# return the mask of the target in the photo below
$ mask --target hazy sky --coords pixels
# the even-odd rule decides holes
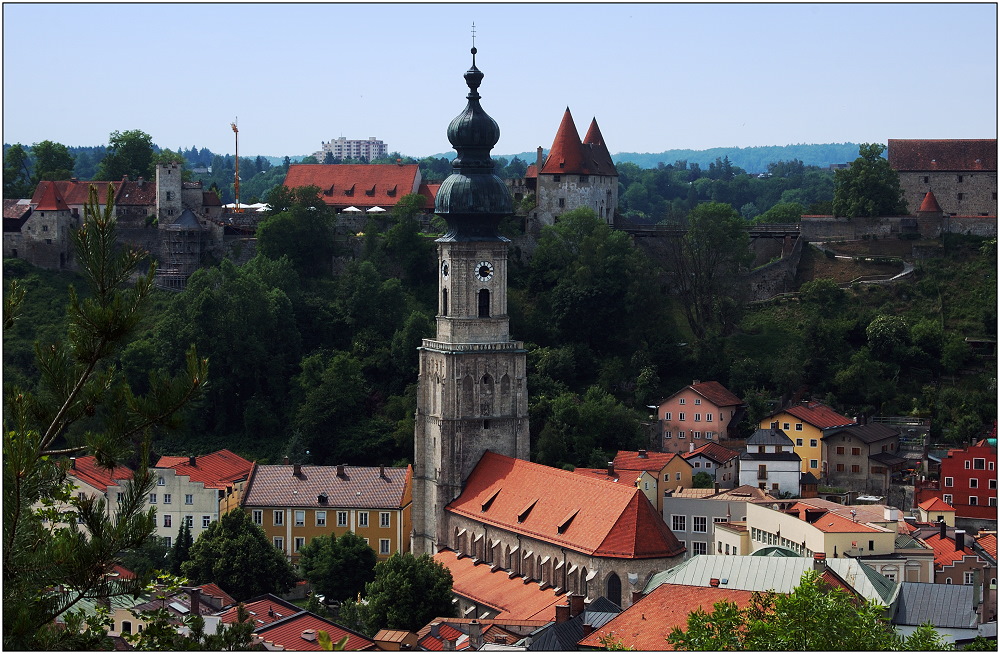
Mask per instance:
[[[997,138],[997,7],[993,4],[245,4],[7,4],[3,6],[3,142],[29,144],[47,139],[70,145],[104,145],[113,130],[143,129],[163,148],[206,147],[217,153],[233,153],[232,121],[238,117],[241,155],[309,155],[331,138],[380,138],[392,149],[415,157],[449,151],[446,126],[464,107],[467,89],[462,76],[471,63],[471,24],[476,23],[477,66],[485,73],[481,103],[502,129],[495,155],[548,148],[567,105],[582,135],[595,116],[611,152],[835,142],[885,142],[890,138]]]

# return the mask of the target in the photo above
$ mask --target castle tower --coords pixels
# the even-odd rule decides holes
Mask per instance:
[[[464,482],[486,450],[527,460],[529,451],[525,350],[522,343],[510,340],[507,310],[507,257],[509,240],[497,233],[498,222],[513,212],[510,192],[495,172],[490,152],[500,138],[499,126],[480,106],[478,89],[484,75],[475,66],[476,48],[472,48],[473,64],[464,76],[469,89],[467,108],[448,125],[448,138],[458,154],[452,163],[454,172],[442,183],[436,197],[435,212],[445,219],[450,230],[438,240],[439,301],[436,338],[423,340],[420,355],[415,432],[412,552],[433,554],[449,541],[443,508],[460,494]]]
[[[183,210],[182,199],[182,174],[181,165],[176,163],[156,164],[156,216],[161,224],[170,224],[179,219]]]

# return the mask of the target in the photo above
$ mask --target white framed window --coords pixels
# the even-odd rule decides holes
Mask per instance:
[[[369,527],[369,516],[368,512],[358,512],[358,527]]]
[[[272,526],[283,526],[284,510],[274,510],[273,513]]]
[[[172,547],[172,537],[168,536],[166,538],[165,536],[163,541],[165,546],[169,548]]]
[[[713,414],[711,413],[706,413],[705,416],[706,421],[708,422],[712,422],[713,420]]]
[[[973,469],[981,470],[985,470],[985,458],[973,458]]]
[[[810,462],[809,467],[812,469],[817,469],[818,467],[818,460],[814,459],[810,459]]]
[[[692,544],[692,555],[703,555],[707,554],[707,542],[692,541],[691,546]]]
[[[953,477],[945,477],[944,479],[944,483],[945,487],[953,487],[954,483],[954,481]]]
[[[279,550],[284,551],[284,538],[279,536],[275,536],[272,540],[275,547]]]
[[[695,439],[701,439],[701,432],[699,431],[693,431],[692,433],[692,437]]]
[[[712,462],[708,461],[705,462],[705,467],[708,468],[712,468]]]
[[[971,585],[974,583],[975,579],[974,573],[970,571],[965,571],[963,574],[963,585]]]
[[[681,481],[682,479],[682,473],[680,472],[676,472],[675,475],[675,480],[677,481]]]
[[[672,531],[686,531],[686,515],[672,515],[671,526]]]
[[[671,439],[672,437],[672,432],[670,431],[665,431],[664,434],[664,439]]]
[[[692,532],[697,533],[707,533],[707,516],[692,516]]]
[[[696,422],[700,422],[701,420],[701,414],[699,413],[695,413],[694,416],[694,421]]]
[[[695,398],[695,402],[694,400],[695,405],[701,405],[701,399],[699,398]]]
[[[677,438],[680,439],[684,439],[686,438],[686,434],[685,431],[678,431],[678,435]]]
[[[263,510],[252,510],[252,520],[254,524],[258,525],[262,525],[263,519]]]
[[[293,552],[298,553],[301,549],[301,548],[305,546],[305,537],[294,537],[293,548],[294,546]]]
[[[163,527],[172,527],[172,516],[169,514],[164,514],[163,517]]]
[[[303,527],[305,524],[305,510],[294,510],[294,526],[299,527]]]
[[[165,479],[162,477],[158,477],[157,480],[157,486],[165,486]]]
[[[810,439],[810,447],[816,447],[818,446],[818,442],[817,439]]]
[[[666,421],[672,420],[672,413],[670,412],[665,412],[664,416],[664,420],[668,420]]]
[[[192,505],[193,503],[193,494],[185,494],[185,504],[188,505]]]
[[[315,511],[315,521],[317,527],[326,527],[326,511]]]
[[[390,526],[391,515],[390,512],[380,512],[380,528],[389,528]]]
[[[944,494],[943,497],[943,501],[948,504],[952,504],[953,498],[954,497],[950,494]]]
[[[965,461],[964,462],[964,468],[966,469],[970,469],[971,467],[971,462],[967,460]]]
[[[684,412],[680,412],[679,415],[679,421],[685,421],[685,414]]]
[[[801,431],[803,430],[803,426],[802,423],[795,423],[795,428],[794,426],[795,431]]]
[[[804,442],[804,440],[800,438],[799,438],[797,439],[796,440],[796,446],[800,446],[799,447],[803,446]]]
[[[970,494],[969,498],[968,503],[970,506],[974,506],[978,505],[978,497],[976,496],[971,496]]]
[[[715,516],[717,517],[713,517],[713,523],[727,522],[727,518],[723,517]]]
[[[390,539],[379,539],[379,554],[384,555],[388,555],[390,552]]]
[[[337,511],[337,527],[346,527],[348,524],[348,513],[345,511]]]
[[[163,503],[166,504],[171,504],[172,502],[172,495],[170,494],[164,494],[163,497]]]
[[[184,520],[186,524],[186,525],[189,529],[193,528],[193,516],[189,515],[185,516],[184,515]]]
[[[211,524],[211,516],[209,515],[203,515],[202,518],[202,528],[208,528]]]
[[[988,487],[991,489],[997,489],[997,479],[995,478],[991,478],[988,482]]]
[[[988,498],[988,506],[995,507],[997,506],[997,497],[993,496],[992,496]]]
[[[149,495],[149,503],[152,504],[156,504],[157,502],[157,494],[154,493]]]
[[[714,432],[710,431],[705,433],[705,436],[706,440],[713,440],[714,436]]]
[[[790,430],[790,423],[786,422],[784,423],[783,424],[783,430],[786,431]]]
[[[684,398],[679,398],[679,399],[678,403],[681,405],[685,405],[686,403],[686,399]]]

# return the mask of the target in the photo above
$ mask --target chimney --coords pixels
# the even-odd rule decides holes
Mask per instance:
[[[590,635],[594,630],[594,626],[588,623],[585,623],[582,625],[583,629],[583,636],[585,637]]]
[[[297,477],[301,477],[302,473],[301,468],[301,464],[297,463],[293,465],[293,475]]]
[[[439,637],[440,629],[440,622],[435,622],[431,624],[430,635],[435,638]]]
[[[317,634],[315,629],[307,629],[302,632],[301,637],[305,640],[312,642],[315,642],[317,639]]]
[[[380,465],[379,474],[379,478],[381,479],[385,478],[385,469],[384,465]]]
[[[444,651],[456,651],[456,640],[445,638],[443,640],[443,647]]]
[[[560,604],[556,606],[556,624],[561,624],[570,620],[571,616],[571,608],[569,604]]]
[[[190,466],[195,467],[197,466],[196,457],[194,456],[189,456],[189,460],[188,462]]]
[[[695,445],[692,441],[690,444],[689,442],[689,452],[693,452],[695,449]]]
[[[643,592],[638,590],[633,590],[631,594],[631,603],[634,604],[644,597]]]
[[[813,554],[813,564],[814,570],[821,573],[825,570],[826,566],[826,556],[825,552],[818,552]]]
[[[283,458],[283,465],[290,465],[290,460],[287,456]]]
[[[536,162],[536,174],[541,172],[541,170],[543,163],[543,148],[539,145],[537,149]]]
[[[191,615],[198,616],[200,615],[201,593],[201,589],[197,587],[188,588],[190,599],[190,611]]]
[[[965,530],[956,529],[954,533],[955,535],[955,551],[960,551],[964,550],[965,546],[964,538],[965,534]]]
[[[76,457],[70,457],[70,465],[71,469],[76,469]]]
[[[720,491],[720,484],[717,482],[715,482],[714,485],[714,491],[717,495]]]
[[[585,608],[585,596],[580,594],[571,594],[569,598],[571,618],[583,613]]]
[[[337,476],[341,478],[345,478],[345,466],[342,464],[338,464],[337,469]]]
[[[939,528],[940,526],[939,535],[939,539],[944,540],[947,535],[947,525],[943,518],[939,522]]]
[[[720,579],[716,578],[711,578],[710,581],[710,586],[713,587],[719,587],[720,585]]]
[[[638,457],[641,458],[648,458],[648,455],[647,450],[643,449],[639,449],[641,450],[638,450]]]
[[[696,385],[701,383],[701,380],[699,379],[694,379],[691,386]]]
[[[473,619],[469,625],[469,635],[470,645],[473,650],[479,650],[483,647],[482,628],[481,623],[477,620]]]
[[[890,521],[898,521],[899,517],[899,513],[898,509],[894,507],[886,506],[884,509],[884,516],[885,520]]]
[[[614,477],[615,475],[614,461],[609,461],[608,464],[608,476]]]

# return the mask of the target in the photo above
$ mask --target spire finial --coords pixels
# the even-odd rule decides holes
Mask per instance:
[[[472,36],[472,44],[471,53],[473,56],[473,67],[475,67],[475,56],[477,53],[477,49],[475,46],[475,38],[476,34],[475,25],[473,21],[471,30]]]

